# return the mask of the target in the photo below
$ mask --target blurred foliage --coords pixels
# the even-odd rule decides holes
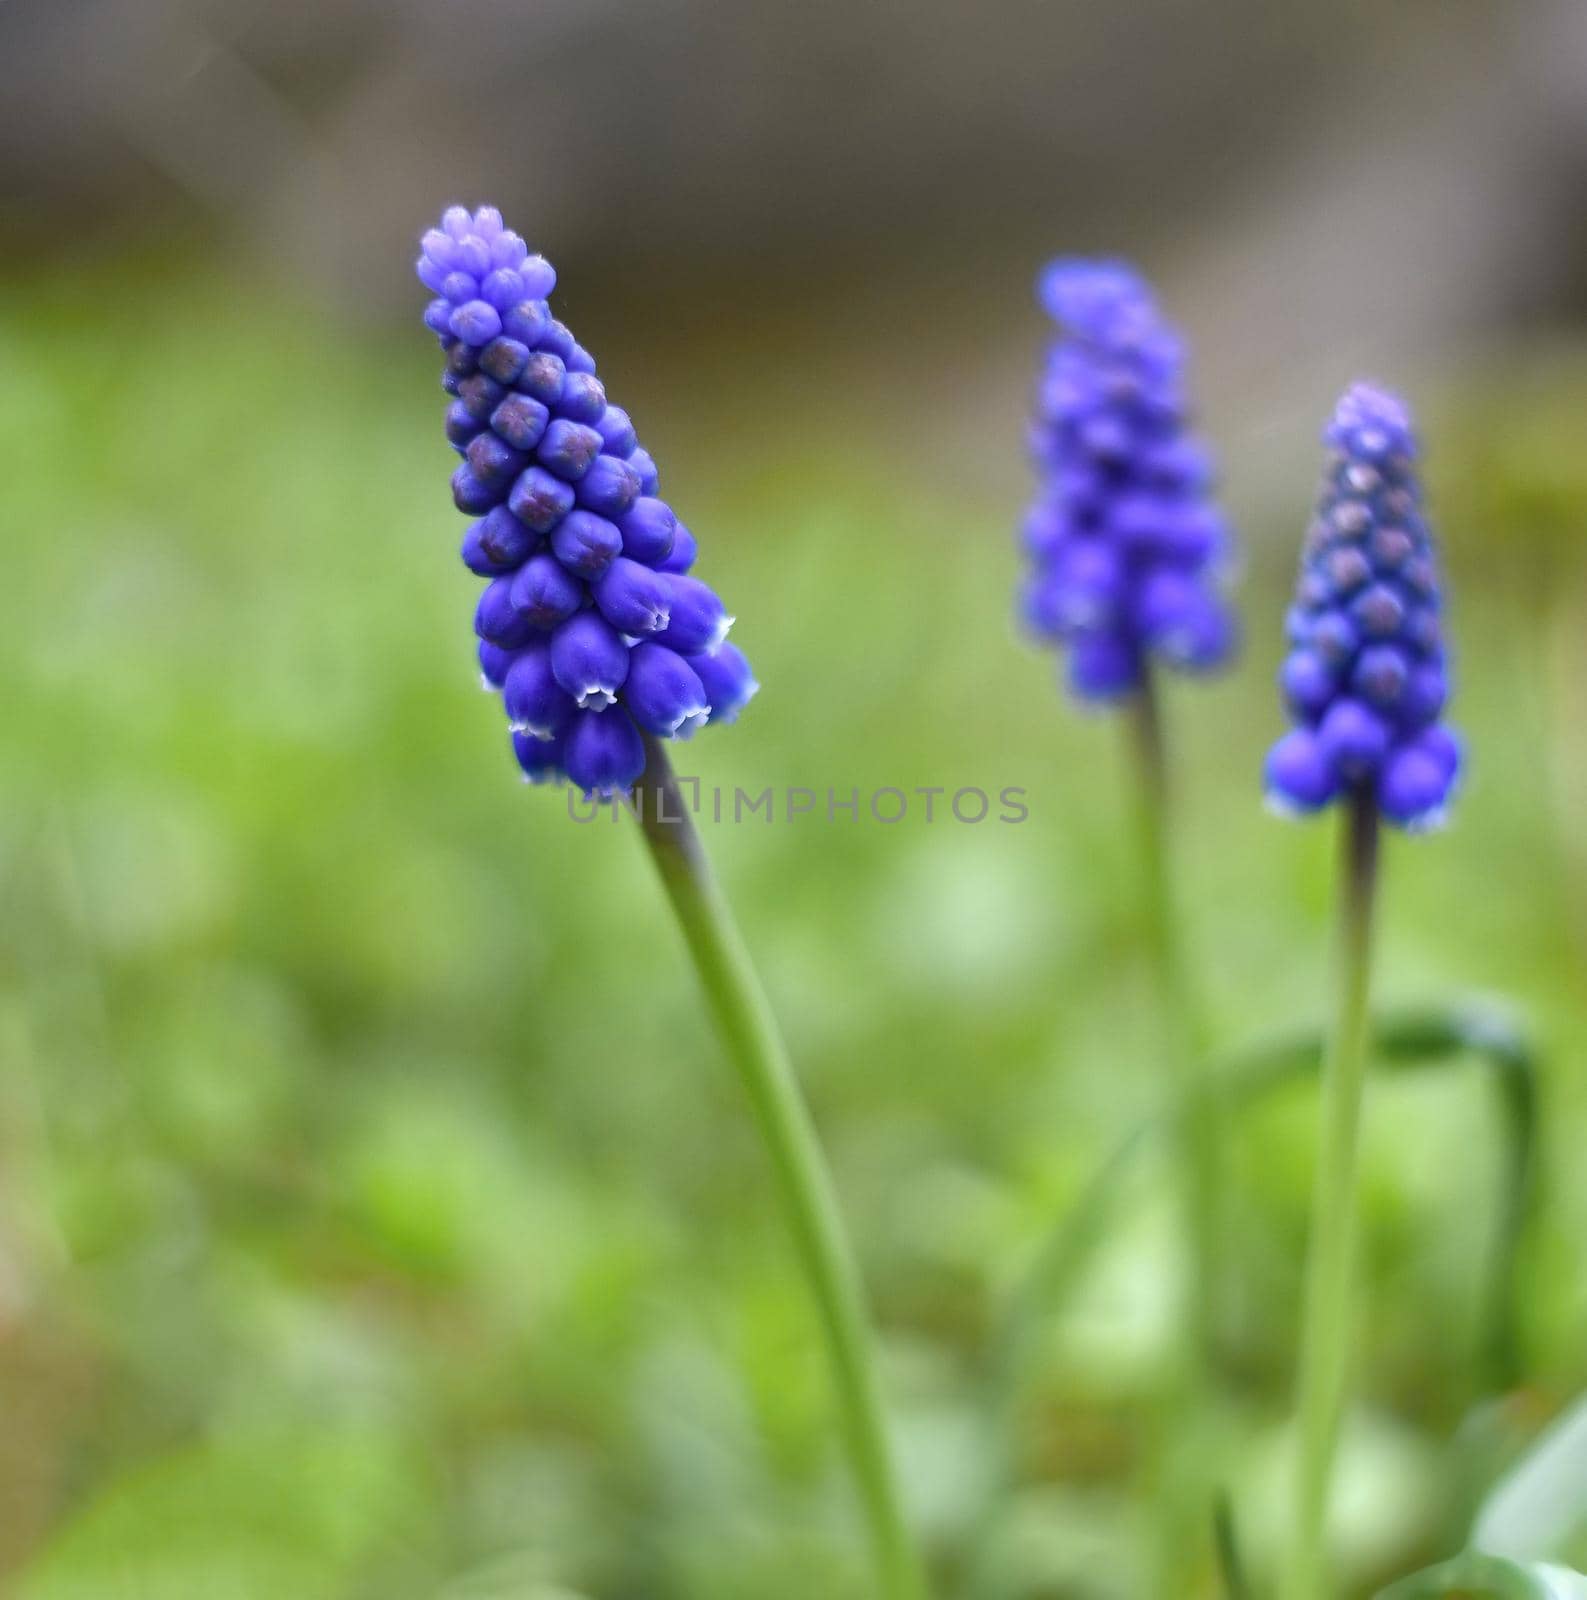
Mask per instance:
[[[735,1090],[706,1031],[648,865],[627,825],[570,826],[560,798],[515,784],[499,713],[475,688],[433,353],[409,330],[347,329],[259,284],[103,269],[0,292],[0,519],[8,533],[0,660],[0,1583],[26,1600],[269,1596],[472,1600],[849,1600],[866,1573],[811,1325]],[[696,532],[766,688],[737,729],[706,734],[679,763],[710,786],[1027,788],[1024,825],[805,820],[706,828],[827,1136],[881,1319],[913,1505],[948,1577],[975,1501],[975,1402],[993,1314],[1095,1162],[1155,1104],[1113,727],[1070,710],[1008,621],[1022,470],[995,497],[942,487],[925,452],[829,393],[797,413],[760,410],[753,378],[680,390],[665,341],[604,359]],[[1361,1399],[1348,1431],[1339,1538],[1361,1593],[1456,1547],[1448,1512],[1587,1381],[1587,1082],[1583,1076],[1587,888],[1582,417],[1587,368],[1564,363],[1457,384],[1432,426],[1434,498],[1448,540],[1473,778],[1448,837],[1390,847],[1381,993],[1392,1004],[1503,992],[1543,1039],[1541,1196],[1518,1279],[1523,1388],[1481,1395],[1479,1301],[1496,1226],[1492,1104],[1479,1070],[1379,1081],[1370,1110]],[[1162,1175],[1145,1162],[1043,1349],[1022,1421],[999,1558],[1028,1600],[1110,1600],[1142,1592],[1153,1408],[1172,1363],[1176,1232]],[[1248,657],[1231,680],[1169,694],[1184,800],[1179,856],[1199,975],[1223,1044],[1316,1022],[1325,999],[1329,837],[1262,816],[1254,773],[1278,720],[1269,683],[1308,483],[1252,518]],[[1241,1124],[1229,1245],[1241,1289],[1226,1331],[1231,1401],[1215,1423],[1248,1561],[1262,1573],[1275,1540],[1311,1130],[1310,1090],[1298,1083]]]

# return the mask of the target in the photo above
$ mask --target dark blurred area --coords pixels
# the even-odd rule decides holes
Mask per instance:
[[[443,198],[495,196],[584,290],[660,304],[725,300],[747,316],[809,312],[816,321],[856,284],[924,284],[937,299],[916,337],[956,339],[1026,286],[1029,259],[1058,248],[1134,252],[1172,273],[1203,323],[1243,333],[1240,379],[1284,371],[1347,340],[1425,358],[1435,341],[1578,312],[1587,280],[1587,240],[1578,205],[1587,145],[1587,21],[1577,0],[1428,0],[1275,6],[1266,0],[860,4],[726,0],[320,3],[309,0],[12,0],[0,10],[0,229],[13,262],[75,257],[130,240],[219,246],[301,275],[357,314],[390,313],[410,300],[402,249]]]

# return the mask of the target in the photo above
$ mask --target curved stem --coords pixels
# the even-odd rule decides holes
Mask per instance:
[[[1170,794],[1167,756],[1157,691],[1149,667],[1138,692],[1131,700],[1127,720],[1137,779],[1137,839],[1142,877],[1142,911],[1157,997],[1160,1058],[1169,1096],[1185,1103],[1186,1113],[1176,1124],[1180,1178],[1192,1256],[1188,1331],[1194,1343],[1194,1366],[1210,1366],[1214,1353],[1219,1286],[1220,1131],[1217,1098],[1207,1090],[1198,1066],[1206,1057],[1203,1025],[1189,979],[1173,886],[1169,832]]]
[[[1298,1408],[1300,1433],[1293,1535],[1281,1590],[1284,1600],[1320,1600],[1328,1591],[1327,1518],[1334,1459],[1344,1406],[1349,1359],[1351,1287],[1357,1227],[1359,1130],[1368,1056],[1370,979],[1379,828],[1375,802],[1367,792],[1352,794],[1343,818],[1343,851],[1336,958],[1336,1016],[1323,1074],[1319,1158],[1315,1177],[1301,1343]]]
[[[680,795],[664,747],[647,738],[647,768],[633,795],[633,805],[692,957],[713,1019],[746,1091],[776,1177],[780,1198],[823,1330],[844,1437],[874,1545],[881,1594],[887,1600],[921,1600],[926,1591],[918,1558],[908,1533],[888,1443],[863,1290],[822,1151],[773,1015]]]

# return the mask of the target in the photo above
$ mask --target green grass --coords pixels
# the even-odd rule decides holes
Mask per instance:
[[[407,330],[359,331],[232,281],[165,286],[104,272],[0,297],[0,695],[0,1584],[31,1600],[597,1596],[602,1600],[858,1600],[866,1577],[813,1331],[734,1083],[706,1029],[650,867],[629,826],[570,827],[560,797],[516,784],[498,709],[476,691],[432,351]],[[667,351],[629,378],[614,351],[608,380],[639,417],[766,687],[743,722],[684,749],[679,767],[719,786],[1027,788],[1023,826],[802,821],[705,829],[825,1131],[881,1315],[912,1497],[945,1571],[974,1502],[973,1402],[994,1313],[1055,1214],[1154,1099],[1145,971],[1132,924],[1118,729],[1070,710],[1009,623],[1020,466],[995,500],[937,488],[930,459],[900,460],[840,408],[757,414],[751,376],[668,400]],[[1505,1425],[1522,1431],[1586,1381],[1587,1214],[1583,850],[1587,485],[1571,465],[1587,376],[1566,369],[1519,395],[1496,379],[1452,395],[1434,442],[1434,500],[1448,538],[1473,780],[1449,835],[1389,848],[1381,989],[1386,1002],[1504,993],[1544,1041],[1545,1191],[1523,1273],[1526,1388]],[[1346,1557],[1363,1583],[1442,1552],[1460,1472],[1450,1445],[1470,1406],[1497,1137],[1477,1070],[1382,1085],[1371,1101],[1362,1402],[1347,1452]],[[1225,1045],[1320,1014],[1332,834],[1266,818],[1254,774],[1279,721],[1270,685],[1293,544],[1312,486],[1255,518],[1247,658],[1232,679],[1168,696],[1186,803],[1180,853],[1195,964]],[[1043,1357],[1001,1556],[1029,1596],[1108,1600],[1140,1591],[1147,1416],[1175,1347],[1171,1190],[1148,1165]],[[1313,1107],[1298,1089],[1241,1125],[1232,1249],[1243,1284],[1228,1350],[1237,1398],[1218,1436],[1258,1565],[1289,1386]]]

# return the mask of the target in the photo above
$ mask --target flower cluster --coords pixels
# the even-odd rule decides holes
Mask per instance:
[[[1315,515],[1308,532],[1296,598],[1288,623],[1289,651],[1280,676],[1283,693],[1297,726],[1277,743],[1267,759],[1266,780],[1270,801],[1285,811],[1315,812],[1343,793],[1371,790],[1384,817],[1408,829],[1427,828],[1439,822],[1458,779],[1462,756],[1455,736],[1439,721],[1448,693],[1435,554],[1423,513],[1415,465],[1416,445],[1410,413],[1398,397],[1358,384],[1342,397],[1324,437],[1330,455]]]
[[[476,609],[479,662],[488,688],[501,692],[522,772],[534,782],[565,777],[586,793],[610,796],[626,792],[646,768],[642,732],[684,739],[708,721],[732,721],[758,687],[742,654],[724,640],[731,622],[715,592],[689,573],[697,553],[693,536],[657,494],[657,470],[625,411],[608,403],[592,358],[547,308],[556,273],[490,208],[450,208],[423,238],[417,276],[435,295],[423,317],[446,352],[443,386],[453,398],[446,419],[446,435],[463,460],[451,479],[454,502],[475,520],[463,539],[463,561],[487,582]]]
[[[1225,522],[1210,495],[1211,465],[1205,450],[1188,430],[1181,341],[1162,317],[1146,282],[1124,264],[1060,259],[1044,270],[1038,297],[1063,331],[1051,348],[1039,386],[1030,447],[1043,482],[1025,523],[1024,544],[1034,568],[1024,588],[1024,615],[1038,636],[1067,646],[1069,686],[1083,700],[1112,700],[1139,688],[1151,656],[1183,669],[1209,670],[1227,659],[1234,641],[1234,621],[1215,583],[1231,542]]]

